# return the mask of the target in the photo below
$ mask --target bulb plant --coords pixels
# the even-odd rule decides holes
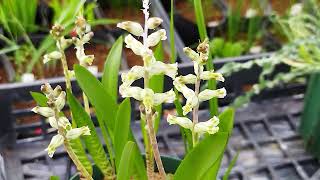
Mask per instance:
[[[209,58],[209,44],[207,39],[200,43],[196,52],[189,48],[183,49],[194,63],[195,74],[177,77],[178,63],[168,64],[156,60],[152,47],[167,39],[165,30],[159,28],[163,20],[157,17],[149,17],[149,0],[142,0],[145,22],[143,26],[135,22],[128,21],[119,23],[118,27],[130,32],[124,39],[127,48],[131,49],[134,53],[140,56],[143,62],[143,66],[134,66],[127,72],[121,74],[121,85],[118,90],[118,75],[121,60],[122,48],[122,36],[118,39],[111,49],[106,62],[101,82],[86,68],[93,62],[94,55],[85,55],[83,45],[89,41],[93,35],[89,26],[80,14],[76,19],[75,28],[77,35],[70,39],[63,36],[63,27],[57,24],[51,29],[51,34],[56,41],[57,50],[45,55],[44,62],[55,60],[61,60],[65,74],[66,86],[66,94],[59,85],[54,89],[48,84],[43,85],[41,89],[42,93],[31,93],[40,106],[35,107],[33,111],[47,118],[50,125],[57,130],[57,134],[53,138],[47,149],[49,156],[52,157],[56,148],[62,144],[78,169],[80,178],[89,179],[96,177],[92,169],[93,162],[103,174],[102,179],[175,179],[179,180],[188,179],[216,179],[225,148],[233,126],[233,110],[229,108],[219,115],[213,117],[205,122],[198,122],[199,103],[214,98],[223,98],[226,94],[225,89],[209,90],[200,91],[200,81],[211,80],[224,81],[223,75],[210,70],[204,71],[204,66]],[[175,89],[181,92],[186,97],[187,101],[184,107],[182,116],[177,117],[172,115],[167,116],[167,121],[171,124],[176,124],[192,132],[192,149],[188,152],[175,172],[166,172],[159,150],[156,135],[156,118],[161,115],[157,109],[158,105],[177,101],[176,94],[173,89],[166,92],[156,92],[151,89],[150,79],[157,75],[166,75],[172,79]],[[141,130],[144,139],[145,155],[145,164],[130,127],[131,113],[130,97],[140,102]],[[75,65],[73,71],[67,68],[64,49],[74,43],[79,64]],[[84,108],[72,93],[70,79],[74,76],[83,92]],[[101,131],[103,142],[102,143],[90,116],[89,101],[94,109]],[[71,110],[71,123],[64,114],[63,110],[66,100]],[[132,85],[137,79],[143,79],[144,83],[143,88]],[[125,100],[118,104],[118,91]],[[193,121],[184,116],[192,111]],[[195,90],[188,88],[185,84],[195,84]],[[154,161],[157,166],[158,173],[155,172]],[[230,174],[227,170],[225,178]],[[106,152],[103,147],[104,143],[106,147]],[[93,158],[88,159],[88,154]],[[89,154],[85,153],[86,148]],[[141,38],[142,42],[137,39]]]

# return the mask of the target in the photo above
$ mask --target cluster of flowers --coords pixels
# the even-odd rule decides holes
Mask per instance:
[[[183,107],[183,115],[186,115],[194,109],[199,107],[199,103],[209,100],[215,97],[218,98],[223,98],[226,96],[226,92],[225,88],[213,90],[206,89],[199,93],[199,88],[201,80],[209,80],[213,79],[215,80],[224,82],[224,78],[220,73],[216,73],[212,70],[213,71],[204,71],[204,66],[208,59],[209,53],[209,49],[208,38],[197,47],[197,52],[188,47],[184,48],[185,54],[193,61],[194,65],[194,70],[195,74],[189,74],[185,76],[179,76],[175,78],[173,83],[176,89],[183,94],[186,99],[186,103]],[[168,124],[177,124],[183,127],[191,130],[192,132],[201,134],[206,132],[210,134],[214,134],[219,130],[218,126],[219,120],[216,116],[205,122],[195,122],[195,125],[188,117],[177,117],[170,114],[167,118]],[[187,87],[186,84],[195,84],[195,91]]]
[[[82,135],[90,135],[90,129],[86,126],[78,128],[72,128],[72,127],[68,119],[63,114],[62,110],[65,105],[65,101],[66,93],[62,90],[60,86],[58,86],[53,89],[50,85],[46,83],[45,85],[41,86],[41,90],[45,95],[47,99],[47,107],[36,106],[32,111],[45,117],[46,117],[49,123],[53,128],[58,130],[57,135],[53,136],[51,141],[49,145],[46,150],[51,158],[52,157],[56,149],[60,146],[66,141],[75,139]]]

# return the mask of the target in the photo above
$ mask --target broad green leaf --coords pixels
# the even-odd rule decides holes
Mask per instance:
[[[235,157],[234,157],[230,163],[226,172],[223,177],[223,180],[228,180],[229,179],[229,175],[230,175],[232,169],[236,163],[239,155],[239,153],[238,151]]]
[[[36,102],[39,106],[46,107],[47,105],[47,100],[48,100],[45,95],[41,94],[43,93],[35,92],[30,92],[31,95]]]
[[[130,131],[131,110],[131,109],[130,98],[126,98],[120,105],[117,114],[115,130],[114,136],[115,135],[114,141],[116,158],[116,166],[118,169],[120,161],[120,160],[125,144],[127,143]]]
[[[110,175],[110,171],[112,170],[110,163],[107,159],[106,153],[104,150],[103,146],[100,141],[99,136],[98,136],[94,125],[90,117],[83,108],[82,106],[68,89],[67,92],[67,98],[73,117],[73,119],[79,127],[87,126],[90,130],[91,135],[89,136],[84,136],[80,137],[84,140],[85,145],[89,152],[94,162],[99,168],[104,175],[106,176]]]
[[[219,158],[223,153],[226,145],[227,144],[228,134],[223,132],[219,132],[216,134],[207,136],[194,148],[192,150],[185,158],[181,163],[176,172],[174,176],[174,180],[183,180],[187,179],[200,180],[201,178],[211,166],[217,162]]]
[[[226,110],[222,112],[219,116],[220,123],[219,124],[219,132],[227,133],[228,137],[227,136],[227,141],[228,143],[228,140],[231,135],[233,127],[234,121],[234,109],[232,108],[227,108]],[[223,153],[222,153],[218,159],[207,171],[203,176],[202,179],[207,180],[216,179],[217,177],[218,172],[220,168],[223,157]],[[227,143],[226,143],[224,148],[223,151],[224,152],[227,146]],[[220,146],[222,145],[216,144],[216,146]]]
[[[114,97],[114,101],[117,101],[118,85],[118,77],[119,69],[121,64],[121,60],[123,44],[123,39],[121,35],[113,45],[106,59],[104,67],[104,71],[102,77],[102,83],[104,87],[106,92],[111,96]]]
[[[77,139],[71,140],[69,140],[69,143],[73,151],[76,155],[81,163],[83,165],[90,175],[92,175],[93,169],[92,170],[92,165],[87,156],[85,151],[83,147],[80,139],[78,137]]]
[[[135,143],[131,141],[128,141],[125,145],[122,153],[120,163],[119,165],[119,169],[117,175],[117,180],[126,180],[130,179],[130,171],[133,163],[135,151],[137,151],[137,147]]]
[[[163,74],[159,75],[152,76],[149,82],[149,87],[156,93],[161,93],[163,92],[164,76]],[[164,59],[164,53],[161,41],[160,42],[156,48],[154,55],[157,61],[163,61]],[[161,117],[162,111],[162,105],[160,105],[155,107],[156,112],[159,114],[155,120],[154,122],[155,130],[157,133]]]
[[[94,107],[96,111],[96,116],[97,114],[99,124],[102,130],[107,129],[105,128],[106,126],[108,130],[108,134],[112,137],[110,138],[113,139],[113,132],[115,124],[115,119],[118,106],[116,103],[116,97],[113,97],[108,94],[100,81],[96,79],[96,77],[89,72],[86,68],[79,65],[75,65],[74,68],[76,78],[79,85],[84,92],[87,96],[90,102]]]

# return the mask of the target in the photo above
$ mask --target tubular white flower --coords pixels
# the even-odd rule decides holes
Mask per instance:
[[[195,83],[197,79],[197,78],[196,76],[192,74],[189,74],[185,76],[180,76],[175,79],[181,83],[186,84],[195,84]]]
[[[49,83],[45,83],[45,84],[41,86],[41,91],[46,95],[47,95],[53,92],[53,89]]]
[[[125,98],[126,97],[131,97],[139,101],[141,101],[143,97],[142,98],[142,93],[143,89],[139,87],[130,87],[126,86],[123,84],[122,84],[119,89],[120,94]]]
[[[225,80],[221,73],[214,73],[214,71],[205,71],[201,73],[200,78],[203,80],[209,80],[214,79],[219,81],[224,82]]]
[[[62,90],[61,86],[57,85],[59,86],[56,86],[51,94],[52,96],[56,98],[57,97],[61,94]]]
[[[35,113],[39,114],[45,117],[51,117],[55,115],[55,114],[54,110],[48,107],[41,107],[37,106],[30,111],[33,111]]]
[[[79,45],[81,46],[77,46],[75,47],[77,51],[76,52],[76,56],[80,63],[80,65],[91,65],[94,59],[94,55],[86,55],[84,51],[83,45]]]
[[[175,100],[176,96],[173,90],[171,89],[170,91],[163,93],[155,93],[154,96],[154,105],[156,105],[156,106],[161,104],[165,102],[166,103],[171,103]]]
[[[71,123],[69,121],[66,117],[62,116],[63,117],[59,117],[58,121],[58,125],[64,128],[65,130],[68,126],[71,127]]]
[[[62,110],[62,109],[65,105],[65,100],[66,94],[63,90],[57,98],[55,102],[54,102],[56,107],[59,111]]]
[[[63,144],[64,139],[62,135],[58,134],[54,136],[53,136],[50,143],[46,149],[44,150],[47,151],[50,158],[52,158],[56,149],[57,148]]]
[[[187,98],[187,100],[185,106],[183,106],[183,115],[185,115],[192,111],[193,108],[198,105],[199,101],[197,97],[194,95],[192,96],[185,97]]]
[[[147,39],[147,46],[150,47],[156,46],[161,40],[165,40],[167,39],[166,32],[164,29],[161,29],[149,35]]]
[[[94,35],[94,33],[93,32],[89,32],[87,33],[83,36],[82,41],[83,44],[87,43],[91,40]]]
[[[146,112],[149,113],[152,111],[152,107],[154,106],[154,93],[152,89],[146,88],[147,89],[143,89],[141,93],[142,101],[145,107]]]
[[[205,122],[201,122],[196,124],[194,128],[194,132],[197,133],[201,133],[199,134],[205,133],[214,134],[218,132],[219,130],[218,123],[219,125],[219,119],[215,116],[209,120]]]
[[[143,33],[143,29],[141,25],[139,23],[131,21],[127,21],[123,22],[119,23],[118,22],[117,27],[123,29],[136,36],[141,36]]]
[[[153,62],[148,70],[151,76],[155,75],[164,74],[174,79],[177,73],[178,66],[177,63],[171,64],[166,64],[160,61],[156,61],[154,62]]]
[[[186,55],[193,61],[199,61],[200,57],[200,55],[196,52],[190,48],[189,47],[185,47],[183,50]]]
[[[44,55],[43,59],[43,63],[45,64],[50,61],[55,60],[61,59],[62,55],[61,53],[57,51],[54,51],[48,54]]]
[[[133,66],[130,70],[130,71],[126,73],[122,73],[121,76],[122,81],[125,85],[129,86],[136,80],[142,78],[145,72],[144,67],[140,66]]]
[[[68,140],[72,140],[77,138],[83,135],[91,135],[90,133],[90,129],[86,126],[85,126],[78,128],[74,128],[68,131],[67,130],[66,137]]]
[[[177,90],[182,93],[185,98],[186,96],[186,98],[195,96],[195,92],[191,89],[186,86],[186,85],[179,82],[175,80],[173,83]]]
[[[200,102],[209,100],[210,99],[215,97],[220,98],[224,98],[226,95],[226,89],[224,88],[220,88],[222,89],[212,90],[207,89],[199,93],[199,100]]]
[[[55,117],[51,117],[47,118],[48,123],[49,121],[50,126],[56,129],[58,129],[58,126],[57,121]]]
[[[136,55],[143,56],[147,50],[145,48],[141,42],[137,40],[131,35],[130,34],[125,37],[124,42],[126,43],[126,47],[131,49]]]
[[[161,18],[157,17],[152,17],[148,19],[147,22],[147,27],[150,29],[154,29],[158,27],[163,21]]]
[[[179,117],[173,116],[169,114],[167,117],[167,121],[170,125],[177,124],[184,128],[188,129],[192,129],[193,125],[192,121],[189,119],[185,117]]]

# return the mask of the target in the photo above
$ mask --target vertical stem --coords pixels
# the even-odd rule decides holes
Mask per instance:
[[[65,54],[63,49],[61,49],[61,44],[60,40],[58,40],[59,44],[59,48],[58,46],[59,51],[62,55],[61,60],[64,73],[66,84],[66,88],[72,92],[70,76],[68,71],[68,67]]]
[[[198,122],[198,115],[199,105],[199,101],[195,108],[194,106],[192,113],[193,123],[193,128],[194,129],[195,126]],[[200,77],[200,73],[201,73],[199,65],[198,64],[197,80],[195,84],[195,95],[197,98],[199,93],[200,87],[200,81],[201,83]],[[198,142],[198,134],[193,131],[195,130],[193,130],[192,131],[193,147],[195,147]]]
[[[166,174],[162,163],[160,153],[158,147],[157,141],[153,124],[152,115],[150,112],[145,111],[146,113],[146,119],[149,141],[151,145],[152,149],[149,149],[149,152],[153,152],[154,158],[156,162],[159,172],[161,176],[161,179],[165,179],[166,178]],[[149,10],[149,1],[143,1],[143,12],[145,16],[145,20],[143,38],[143,44],[145,48],[149,48],[147,46],[148,30],[147,21],[149,18],[149,13],[148,8]],[[144,75],[144,87],[145,89],[149,87],[149,73],[146,71]],[[149,173],[147,178],[152,179],[152,175],[151,178]],[[149,169],[149,171],[151,167],[148,167],[147,166],[147,170]],[[151,162],[148,162],[147,160],[147,164]],[[150,148],[149,146],[146,148]]]

